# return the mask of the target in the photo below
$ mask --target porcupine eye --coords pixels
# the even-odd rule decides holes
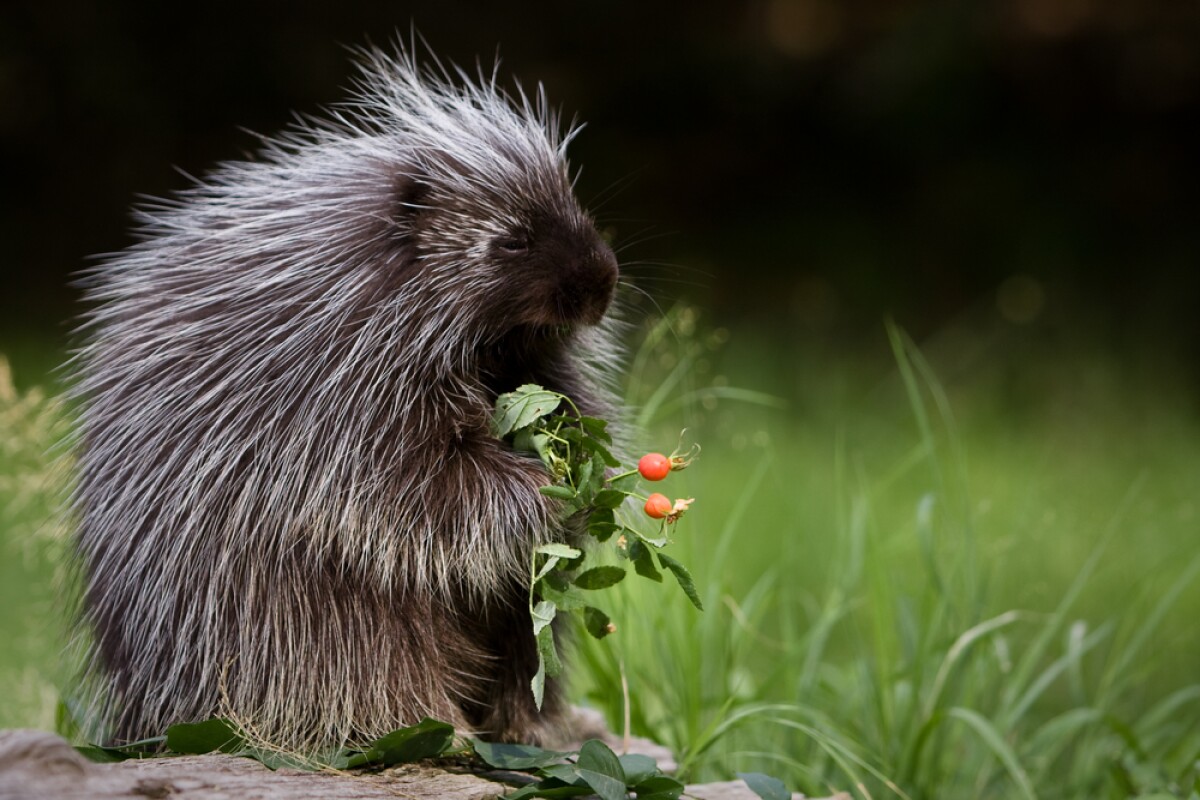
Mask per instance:
[[[514,255],[527,253],[530,248],[531,239],[526,233],[515,233],[497,238],[494,242],[494,246],[501,251]]]

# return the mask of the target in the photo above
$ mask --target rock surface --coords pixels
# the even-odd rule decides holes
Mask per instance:
[[[379,798],[418,800],[496,800],[514,787],[476,775],[419,764],[398,766],[377,772],[312,772],[290,769],[270,770],[252,759],[223,755],[183,756],[99,764],[86,760],[65,739],[45,731],[17,729],[0,731],[0,800],[48,800],[52,798],[94,798],[98,800],[143,800],[159,798],[177,800],[372,800]],[[756,796],[740,781],[689,786],[684,795],[699,800],[756,800]],[[849,795],[839,795],[832,800],[849,800]]]

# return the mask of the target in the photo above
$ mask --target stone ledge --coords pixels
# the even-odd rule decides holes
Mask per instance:
[[[476,775],[447,770],[421,764],[403,765],[376,772],[346,773],[283,769],[272,771],[254,760],[226,755],[183,756],[99,764],[85,759],[64,739],[49,732],[25,729],[0,730],[0,800],[45,800],[49,798],[94,798],[98,800],[283,800],[365,800],[405,798],[409,800],[495,800],[514,787]],[[756,800],[756,796],[740,781],[688,786],[684,796],[704,800]],[[831,800],[849,800],[849,795],[839,795]],[[794,800],[802,800],[803,795],[793,794]]]

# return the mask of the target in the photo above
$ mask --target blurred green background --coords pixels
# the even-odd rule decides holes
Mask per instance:
[[[1200,272],[1200,5],[1152,0],[984,0],[961,2],[782,0],[736,3],[702,0],[670,9],[646,3],[207,3],[200,7],[142,2],[38,3],[15,0],[0,10],[0,347],[22,392],[41,384],[54,396],[78,301],[69,279],[95,255],[128,246],[130,205],[187,186],[186,176],[254,151],[254,132],[269,133],[341,99],[354,71],[344,45],[382,44],[414,25],[442,58],[467,66],[501,53],[504,74],[545,85],[550,98],[588,125],[572,146],[580,195],[620,248],[634,318],[652,317],[686,300],[699,311],[674,312],[674,333],[635,362],[629,396],[664,451],[688,425],[705,455],[680,485],[699,500],[680,530],[680,546],[711,602],[700,623],[684,602],[632,592],[610,651],[586,651],[579,690],[617,719],[621,663],[634,689],[636,727],[684,751],[704,746],[716,725],[755,703],[807,703],[824,714],[818,727],[915,796],[1021,796],[1024,786],[984,736],[940,742],[947,763],[915,756],[955,707],[976,709],[994,723],[1040,796],[1121,797],[1192,787],[1200,733],[1200,592],[1193,584],[1200,519]],[[48,458],[62,434],[62,410],[37,395],[4,393],[0,383],[0,697],[0,725],[53,724],[59,645],[54,573],[63,551],[49,490],[63,482]],[[779,771],[810,793],[854,783],[828,749],[752,728],[692,757],[696,775],[716,778],[747,767]],[[967,676],[930,695],[936,672],[963,632],[1015,608],[1024,622],[970,651]],[[884,325],[890,318],[914,341],[908,356],[927,366],[913,398]],[[742,388],[776,398],[767,404],[737,400]],[[1069,587],[1095,557],[1076,598]]]

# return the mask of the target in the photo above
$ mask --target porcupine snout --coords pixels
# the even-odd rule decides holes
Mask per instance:
[[[615,255],[609,246],[597,238],[595,244],[579,260],[571,279],[577,288],[579,308],[578,318],[587,324],[598,324],[612,301],[619,274],[618,266]]]

